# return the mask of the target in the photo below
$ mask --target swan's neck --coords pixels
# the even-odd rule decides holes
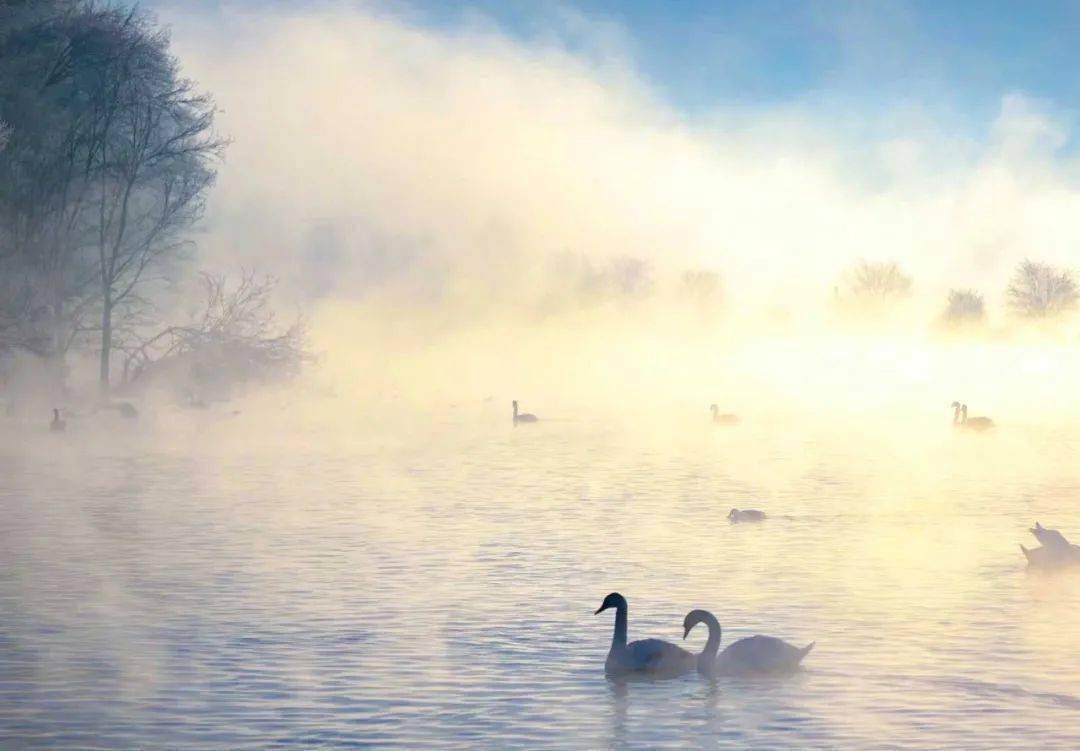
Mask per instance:
[[[628,607],[625,602],[617,607],[614,631],[611,647],[611,651],[617,651],[625,649],[627,643],[628,623]]]
[[[518,407],[517,403],[513,403],[513,415],[515,419],[517,418],[518,414]]]
[[[968,418],[967,415],[967,411],[966,406],[962,409],[962,413],[961,422],[962,424],[966,424]]]
[[[708,629],[708,637],[704,648],[698,658],[699,664],[710,664],[715,660],[721,641],[721,627],[717,619],[710,614],[708,617],[703,619]]]
[[[954,408],[954,421],[953,419],[954,424],[960,422],[961,409],[959,406]]]

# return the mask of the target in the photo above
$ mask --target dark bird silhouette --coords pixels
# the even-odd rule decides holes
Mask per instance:
[[[538,421],[538,417],[536,415],[529,413],[519,413],[519,408],[518,403],[515,399],[512,403],[513,411],[513,421],[515,425],[520,422],[523,423],[534,423]]]
[[[736,424],[740,422],[740,418],[736,415],[731,413],[718,413],[718,404],[713,404],[709,406],[712,413],[712,418],[714,423],[723,424]]]
[[[58,408],[53,408],[53,418],[49,426],[51,432],[62,432],[66,430],[66,421],[60,418],[60,414]]]
[[[954,426],[972,430],[982,431],[995,427],[995,424],[991,418],[981,416],[973,417],[968,416],[968,406],[955,401],[951,405],[954,410],[954,417],[953,422]]]

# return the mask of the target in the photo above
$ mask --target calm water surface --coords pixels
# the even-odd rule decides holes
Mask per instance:
[[[244,425],[245,418],[175,429],[146,425],[21,438],[24,427],[9,420],[0,450],[0,748],[214,749],[335,748],[1077,749],[1080,745],[1080,576],[1028,574],[1016,543],[1035,544],[1025,529],[1037,519],[1080,539],[1080,437],[1054,427],[1003,424],[994,436],[959,435],[937,417],[908,425],[765,418],[731,429],[639,419],[554,421],[513,429],[500,411],[479,408],[432,420],[423,414],[373,419],[331,434],[309,423]],[[724,626],[724,641],[761,632],[816,646],[799,675],[783,680],[706,682],[694,675],[666,682],[613,684],[602,673],[614,616],[591,614],[612,589],[629,597],[631,636],[680,640],[682,617],[691,607],[711,608]],[[732,526],[723,517],[732,506],[764,508],[772,517],[763,524]],[[695,651],[704,643],[704,629],[689,639]]]

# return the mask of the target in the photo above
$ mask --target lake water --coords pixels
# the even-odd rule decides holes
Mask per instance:
[[[1017,543],[1036,544],[1026,528],[1038,520],[1080,539],[1080,436],[1053,426],[1003,422],[993,435],[969,435],[950,429],[948,410],[902,423],[762,415],[731,429],[715,428],[705,420],[601,415],[514,428],[495,405],[474,405],[438,417],[400,411],[326,431],[317,421],[204,416],[180,429],[150,418],[94,432],[77,422],[61,437],[8,420],[0,449],[0,747],[5,749],[548,748],[585,749],[1075,749],[1080,747],[1080,574],[1039,575],[1027,572]],[[708,683],[695,675],[664,682],[611,683],[602,673],[614,615],[592,613],[613,589],[630,601],[630,638],[681,639],[683,615],[694,606],[711,609],[724,625],[724,642],[758,632],[816,646],[799,674],[783,679]],[[732,506],[763,508],[771,517],[760,525],[729,525],[724,516]],[[698,651],[706,638],[703,627],[687,641]]]

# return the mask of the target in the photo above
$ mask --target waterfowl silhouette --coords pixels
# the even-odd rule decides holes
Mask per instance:
[[[1020,547],[1031,567],[1054,568],[1074,564],[1080,564],[1080,546],[1071,544],[1060,531],[1043,527],[1037,521],[1035,527],[1028,529],[1042,545],[1031,550],[1021,544]]]
[[[49,428],[51,432],[62,432],[66,430],[66,421],[60,418],[60,414],[58,408],[53,408],[53,418],[50,424]]]
[[[724,675],[735,676],[774,675],[790,673],[798,669],[803,658],[813,649],[815,641],[800,649],[776,637],[758,635],[737,640],[718,654],[722,631],[718,620],[708,611],[697,609],[689,612],[684,619],[684,640],[697,623],[706,623],[708,630],[708,637],[704,650],[696,657],[698,673],[710,678]]]
[[[732,508],[727,517],[731,523],[760,522],[766,518],[766,514],[759,510],[750,509],[746,510],[740,510],[736,508]]]
[[[710,409],[712,413],[713,422],[719,424],[736,424],[740,422],[740,418],[736,415],[731,413],[726,413],[720,414],[718,411],[718,404],[711,404]]]
[[[672,643],[657,639],[646,639],[627,643],[628,615],[627,599],[616,591],[606,596],[600,608],[594,612],[598,614],[609,608],[617,608],[613,637],[605,665],[605,672],[609,677],[639,674],[655,677],[674,677],[694,669],[697,660],[693,654]]]
[[[538,419],[536,415],[529,413],[523,413],[519,414],[518,402],[515,399],[512,403],[513,411],[513,421],[515,425],[520,422],[525,423],[534,423],[538,421]]]
[[[987,417],[968,417],[968,406],[955,401],[951,405],[954,410],[954,417],[953,422],[954,426],[972,430],[982,431],[995,427],[994,421]]]

